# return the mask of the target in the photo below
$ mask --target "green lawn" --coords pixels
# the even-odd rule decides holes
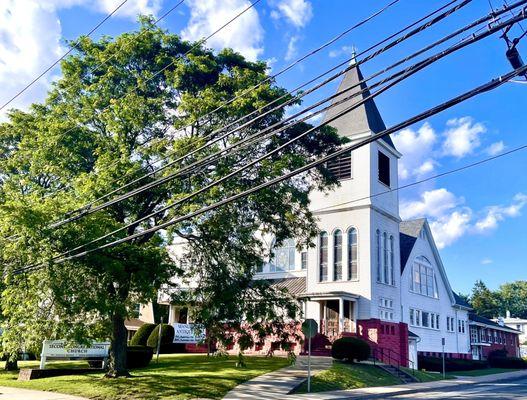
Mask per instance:
[[[441,373],[433,372],[429,372],[421,370],[412,371],[410,368],[402,368],[406,372],[415,377],[420,382],[428,382],[442,380],[443,378]],[[455,379],[455,377],[451,375],[447,374],[445,379]]]
[[[453,373],[454,374],[458,376],[480,376],[510,372],[518,371],[518,369],[493,368],[488,368],[484,369],[478,370],[465,371],[461,371]]]
[[[12,372],[0,371],[0,386],[10,386],[30,389],[51,391],[76,395],[98,400],[153,399],[222,398],[226,393],[237,385],[256,376],[287,366],[289,362],[284,358],[246,357],[246,368],[235,368],[236,357],[227,358],[206,357],[206,355],[195,355],[179,354],[177,355],[162,355],[158,364],[153,360],[149,367],[132,371],[133,378],[105,379],[100,373],[74,376],[65,376],[39,379],[30,381],[17,381],[18,373]],[[87,363],[81,362],[50,362],[50,368],[57,368],[74,365],[87,368]],[[38,368],[38,361],[26,361],[18,363],[21,368]]]
[[[384,386],[393,385],[401,383],[397,378],[375,366],[368,364],[348,364],[334,361],[331,368],[318,374],[313,377],[311,387],[311,392],[319,392],[335,390],[349,389],[379,386]],[[303,383],[297,390],[296,393],[305,393],[307,390],[307,383]]]

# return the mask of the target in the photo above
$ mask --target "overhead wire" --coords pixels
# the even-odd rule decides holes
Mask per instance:
[[[328,84],[344,74],[355,66],[350,66],[333,75],[310,89],[300,92],[300,90],[309,84],[347,64],[353,59],[351,58],[321,74],[287,94],[278,98],[281,99],[293,92],[297,91],[300,93],[286,102],[268,110],[264,113],[226,133],[215,138],[201,146],[185,154],[155,170],[149,172],[105,194],[77,209],[69,213],[69,215],[78,214],[52,224],[55,227],[61,225],[66,221],[71,221],[76,220],[85,215],[91,214],[95,210],[100,210],[99,206],[95,207],[95,204],[161,171],[184,160],[189,157],[234,133],[248,126],[259,119],[288,105],[302,98]],[[418,33],[430,27],[453,13],[469,3],[472,0],[466,0],[461,3],[422,25],[399,37],[382,48],[364,58],[356,64],[360,65],[374,58]],[[418,20],[384,39],[376,43],[355,56],[360,56],[365,54],[385,43],[405,31],[409,29],[445,8],[444,6],[439,9]],[[222,131],[226,127],[221,127],[206,135],[203,139],[207,139]],[[277,101],[275,100],[263,107],[265,107]],[[517,3],[526,3],[527,1],[523,0]],[[233,126],[232,122],[226,126]],[[238,121],[245,117],[241,117]]]
[[[68,50],[43,71],[33,79],[14,95],[8,100],[0,106],[0,111],[2,110],[10,104],[27,90],[52,69],[61,61],[73,51],[78,45],[80,41],[78,40],[73,44],[72,44]],[[117,12],[128,0],[124,0],[114,9],[108,14],[91,29],[84,37],[89,37],[101,26]]]
[[[56,260],[53,264],[60,264],[75,259],[83,257],[97,251],[116,246],[142,236],[162,230],[178,223],[206,213],[250,195],[260,190],[277,184],[325,163],[349,151],[352,151],[375,141],[391,133],[398,131],[441,112],[475,96],[492,90],[502,85],[512,78],[527,72],[527,66],[523,66],[460,95],[407,120],[361,141],[346,147],[331,154],[321,158],[295,170],[249,189],[208,206],[182,216],[175,218],[163,223],[106,244],[75,254]],[[49,264],[38,264],[40,265],[22,268],[14,271],[15,275],[43,268]]]
[[[175,203],[155,212],[148,216],[148,218],[158,214],[167,209],[183,202],[213,187],[256,164],[263,159],[271,156],[287,146],[319,128],[339,118],[354,109],[359,105],[371,99],[411,75],[422,69],[441,58],[468,45],[487,37],[508,24],[517,22],[526,18],[523,14],[494,27],[487,32],[453,46],[408,68],[404,74],[397,80],[385,86],[374,93],[366,97],[362,102],[356,103],[337,114],[326,120],[319,125],[310,129],[278,147],[265,155],[234,171],[218,180],[191,194]],[[53,257],[52,260],[56,259],[79,249],[85,247],[110,236],[126,228],[126,226],[108,234],[60,255]],[[353,150],[353,145],[335,153],[335,157],[346,152]],[[383,136],[391,132],[396,128],[396,130],[402,129],[398,124],[394,127],[389,129]],[[145,218],[133,222],[128,225],[136,224]],[[378,134],[371,137],[378,138]],[[150,231],[148,229],[143,232]],[[87,253],[83,251],[81,254]]]
[[[411,187],[419,185],[426,182],[440,178],[482,165],[487,163],[513,154],[527,149],[527,144],[524,144],[497,155],[485,158],[472,163],[467,164],[457,168],[448,170],[407,184],[391,189],[354,199],[349,201],[343,202],[325,207],[312,210],[313,213],[317,213],[343,206],[366,200],[402,190]]]

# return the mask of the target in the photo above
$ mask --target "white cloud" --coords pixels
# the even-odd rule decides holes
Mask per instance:
[[[278,19],[281,17],[285,18],[291,24],[298,28],[302,28],[310,21],[313,16],[313,12],[311,2],[304,0],[281,0],[275,3],[277,10],[271,11],[271,17],[274,19]]]
[[[433,171],[437,162],[431,156],[434,145],[437,140],[437,135],[429,123],[425,123],[416,131],[409,129],[405,129],[399,132],[392,137],[396,147],[403,155],[399,163],[399,175],[401,179],[407,179],[415,176],[420,177],[425,174]]]
[[[506,146],[504,145],[503,141],[501,141],[493,143],[485,149],[486,153],[492,156],[498,155],[498,154],[502,153]]]
[[[521,213],[522,208],[527,204],[527,195],[520,193],[515,195],[511,204],[507,206],[493,206],[487,207],[485,216],[476,222],[474,228],[477,232],[482,233],[494,230],[498,227],[499,223],[506,218],[511,218],[518,217]]]
[[[343,46],[339,49],[335,50],[331,50],[329,53],[329,57],[331,58],[335,58],[341,55],[346,55],[350,56],[354,53],[356,53],[356,50],[354,46]]]
[[[259,14],[255,8],[251,8],[240,17],[209,39],[205,44],[218,50],[229,47],[242,54],[249,60],[254,61],[263,53],[263,47],[264,30],[260,22]],[[250,2],[246,0],[225,0],[221,1],[211,0],[189,0],[186,2],[190,10],[190,19],[187,25],[181,33],[183,38],[189,40],[199,40],[209,35],[225,24],[237,14],[241,12],[249,6]]]
[[[443,248],[450,245],[466,234],[482,234],[495,230],[501,222],[508,218],[514,218],[519,216],[523,207],[527,204],[527,195],[520,193],[516,194],[509,205],[501,205],[486,207],[483,211],[475,213],[471,208],[464,205],[464,199],[456,196],[444,188],[422,192],[419,199],[411,201],[402,201],[400,213],[403,219],[409,219],[421,217],[427,217],[438,248]],[[477,216],[485,214],[478,218]]]
[[[2,0],[0,4],[0,85],[2,89],[0,93],[0,104],[4,104],[62,55],[66,50],[62,41],[62,29],[57,10],[76,6],[89,7],[101,13],[108,13],[117,7],[122,0],[99,0],[95,1],[81,0],[49,0],[45,1],[33,0]],[[43,100],[52,81],[58,78],[58,67],[40,79],[19,97],[0,112],[0,120],[5,119],[7,109],[14,108],[25,109],[29,104]],[[162,0],[131,0],[120,8],[114,17],[136,18],[137,13],[153,14],[157,13],[161,6]]]
[[[465,199],[456,197],[455,195],[444,188],[443,188],[423,192],[420,196],[420,199],[415,201],[401,201],[401,207],[400,214],[403,219],[409,219],[426,216],[438,218],[446,214],[446,212],[463,203]]]
[[[444,132],[445,140],[442,147],[444,155],[448,155],[460,158],[473,153],[473,151],[481,145],[480,135],[486,132],[486,127],[481,123],[475,123],[472,117],[462,117],[460,118],[455,118],[447,121],[447,130]]]
[[[300,38],[299,36],[292,36],[289,41],[287,48],[287,51],[285,56],[285,60],[288,61],[292,60],[296,56],[298,52],[297,47],[297,43]]]
[[[437,219],[430,222],[430,227],[432,231],[437,247],[441,249],[450,245],[463,236],[468,230],[471,217],[471,213],[469,209],[465,209],[460,211],[455,211],[450,214],[444,215]]]
[[[493,260],[489,258],[485,258],[481,260],[481,264],[484,265],[489,265],[493,263]]]

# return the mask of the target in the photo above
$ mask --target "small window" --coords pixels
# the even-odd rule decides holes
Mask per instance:
[[[351,172],[351,151],[342,155],[327,162],[327,168],[332,175],[339,180],[350,179],[352,175]]]
[[[307,260],[308,254],[307,256],[307,251],[305,251],[301,253],[301,269],[305,270],[306,268],[307,270]]]
[[[388,186],[390,186],[390,160],[388,156],[387,156],[383,153],[379,151],[378,154],[378,177],[379,181]]]

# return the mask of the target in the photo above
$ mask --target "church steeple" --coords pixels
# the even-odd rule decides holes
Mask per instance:
[[[368,132],[377,133],[387,129],[373,99],[369,99],[365,103],[330,123],[329,125],[337,129],[340,135],[352,138],[356,135],[363,134]],[[370,95],[367,85],[363,82],[364,78],[358,65],[345,72],[346,73],[338,88],[338,93],[348,88],[353,87],[353,89],[349,90],[333,99],[332,105],[344,98],[364,90],[364,92],[343,103],[336,106],[328,110],[324,117],[324,121],[326,121],[343,111],[350,106],[364,99]],[[395,147],[390,137],[388,136],[382,139],[393,148]]]

